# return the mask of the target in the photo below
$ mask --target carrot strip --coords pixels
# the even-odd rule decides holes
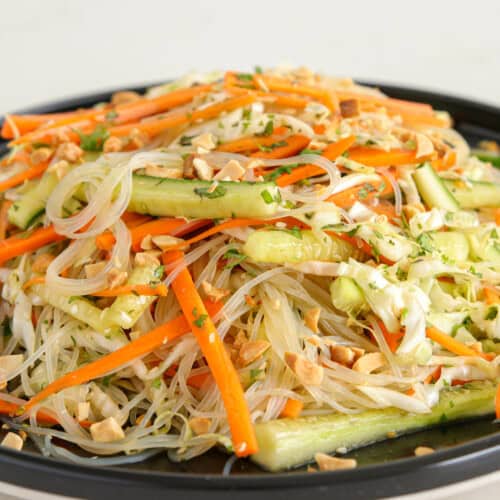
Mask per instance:
[[[0,265],[10,259],[31,251],[36,250],[48,244],[66,239],[65,237],[56,233],[54,228],[52,225],[47,227],[37,229],[28,236],[16,235],[0,242]]]
[[[141,336],[115,351],[104,356],[57,379],[32,398],[25,406],[25,411],[52,395],[64,389],[85,383],[91,380],[101,377],[114,370],[126,364],[151,352],[165,344],[191,331],[191,326],[183,314]],[[211,315],[215,315],[222,307],[221,303],[206,302],[206,306]]]
[[[391,352],[395,352],[399,346],[401,340],[404,336],[404,331],[400,331],[395,333],[389,332],[385,326],[382,320],[377,320],[378,326],[379,326]]]
[[[282,146],[278,146],[268,152],[264,151],[258,151],[250,155],[253,157],[265,159],[273,159],[286,158],[294,155],[306,148],[310,141],[309,137],[302,135],[299,134],[290,136],[282,142],[286,143]]]
[[[295,183],[301,180],[311,177],[324,174],[325,170],[315,165],[304,165],[306,166],[296,168],[290,174],[283,174],[278,178],[276,182],[281,188]],[[346,151],[353,145],[357,137],[353,136],[349,136],[349,137],[342,139],[335,143],[329,144],[322,153],[322,155],[331,161],[333,161]]]
[[[458,341],[452,337],[442,332],[434,327],[428,327],[426,330],[427,337],[439,344],[447,350],[459,356],[472,356],[474,357],[479,356],[485,359],[489,360],[491,357],[484,353],[480,353],[474,350],[468,346]]]
[[[143,224],[150,221],[152,218],[148,215],[125,211],[121,217],[122,221],[126,224],[129,229]]]
[[[282,418],[297,418],[300,414],[302,410],[304,405],[301,401],[288,398],[285,405],[279,416]]]
[[[496,225],[500,225],[500,209],[495,209],[494,213],[495,219],[495,221]]]
[[[69,113],[55,113],[51,114],[29,115],[9,115],[10,120],[5,120],[0,133],[1,137],[5,139],[14,139],[14,131],[11,126],[11,121],[21,135],[23,135],[34,130],[40,126],[52,120],[60,119],[67,116]]]
[[[329,197],[328,201],[333,203],[342,208],[350,208],[357,200],[365,203],[372,200],[377,197],[382,197],[392,193],[392,186],[387,182],[380,181],[378,182],[369,183],[373,187],[368,190],[365,184],[346,189]]]
[[[43,276],[37,276],[35,277],[30,279],[25,282],[22,287],[23,290],[26,290],[32,286],[38,284],[44,284],[45,282],[45,277]]]
[[[1,182],[0,183],[0,192],[2,192],[19,185],[28,180],[32,179],[41,175],[49,166],[49,162],[44,162],[37,165],[31,167]]]
[[[192,113],[181,112],[173,113],[165,117],[154,120],[118,126],[109,128],[109,131],[112,136],[128,136],[134,128],[150,136],[155,136],[167,129],[176,126],[201,120],[207,120],[215,118],[223,112],[232,111],[239,108],[245,107],[255,101],[255,97],[250,95],[242,95],[219,102],[202,109],[193,111]]]
[[[1,205],[0,212],[0,241],[5,240],[8,226],[9,225],[8,216],[8,212],[10,207],[12,206],[13,202],[9,200],[4,200]]]
[[[202,300],[197,291],[189,271],[185,266],[172,283],[172,288],[182,309],[184,314],[190,325],[222,396],[232,437],[235,454],[241,457],[258,452],[258,446],[250,414],[238,374],[212,321],[209,317]],[[183,258],[184,253],[177,251],[163,253],[163,264],[169,264]]]
[[[489,305],[500,304],[500,297],[499,293],[495,290],[489,287],[485,287],[483,290],[485,298],[486,303]]]
[[[250,226],[254,226],[270,224],[273,223],[269,220],[253,219],[230,219],[207,230],[195,236],[176,246],[172,247],[171,251],[172,250],[178,250],[186,247],[187,246],[203,240],[224,230],[233,228]]]
[[[395,149],[388,151],[362,146],[350,149],[348,158],[368,166],[374,167],[393,166],[400,166],[408,164],[420,163],[428,159],[428,157],[416,158],[416,151],[414,150]]]
[[[216,150],[223,152],[242,153],[240,152],[254,151],[262,147],[270,146],[284,139],[284,136],[288,130],[284,127],[276,127],[274,130],[272,135],[265,137],[250,136],[230,141],[220,145]]]
[[[395,263],[382,255],[376,257],[371,246],[366,242],[363,239],[350,236],[344,232],[340,232],[324,231],[328,234],[333,235],[349,243],[353,246],[359,249],[366,254],[373,258],[377,258],[381,262],[388,265],[392,265]]]
[[[204,384],[211,376],[209,373],[202,373],[189,376],[186,381],[187,385],[195,388],[200,389]],[[169,369],[164,372],[163,377],[173,377],[176,375],[178,366],[173,364]]]
[[[139,284],[134,285],[126,285],[104,290],[90,294],[99,297],[116,297],[116,296],[132,294],[148,296],[166,296],[168,291],[167,287],[163,284],[153,285]]]
[[[147,222],[143,224],[130,228],[130,232],[132,247],[134,251],[140,251],[140,242],[148,235],[153,235],[170,234],[172,230],[176,229],[185,224],[185,220],[172,218],[162,218]],[[96,247],[102,250],[111,250],[115,242],[115,236],[110,232],[106,232],[96,237]]]

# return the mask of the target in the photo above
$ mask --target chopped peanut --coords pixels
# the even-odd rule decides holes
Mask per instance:
[[[432,154],[434,151],[434,146],[431,140],[424,134],[416,133],[416,142],[417,146],[416,153],[416,159]]]
[[[113,94],[111,100],[111,105],[119,105],[136,101],[141,99],[141,95],[134,91],[120,91]]]
[[[13,432],[8,432],[0,444],[2,446],[3,446],[20,451],[23,447],[24,442],[22,438],[17,434]]]
[[[37,164],[45,162],[51,157],[53,152],[50,148],[44,147],[40,147],[42,148],[35,149],[31,154],[31,162],[36,165]]]
[[[237,160],[230,160],[214,177],[215,180],[229,180],[234,181],[238,180],[242,178],[246,171]]]
[[[249,341],[242,344],[240,348],[239,353],[238,361],[241,366],[246,366],[250,364],[256,360],[260,357],[269,349],[271,345],[268,341],[260,340],[256,340],[254,341]]]
[[[183,239],[167,235],[152,236],[152,242],[159,248],[164,251],[177,246],[182,243],[185,243]]]
[[[248,341],[248,339],[245,332],[244,331],[240,329],[236,335],[234,339],[233,346],[234,347],[238,349],[246,342]]]
[[[295,353],[285,352],[285,362],[296,375],[303,385],[320,385],[323,379],[324,372],[323,367],[309,360],[303,356]]]
[[[83,155],[83,151],[80,147],[73,143],[69,142],[68,143],[64,143],[60,145],[56,151],[56,157],[60,159],[65,160],[71,163],[78,161]]]
[[[135,265],[142,267],[151,265],[152,266],[159,266],[160,262],[158,258],[161,254],[161,252],[152,250],[153,251],[140,252],[136,254],[134,260]]]
[[[217,145],[217,139],[213,134],[209,133],[205,133],[193,138],[191,142],[193,146],[202,148],[207,151],[214,150]]]
[[[123,144],[120,138],[116,137],[110,137],[104,142],[103,147],[103,152],[105,153],[109,153],[118,152],[122,150],[123,146]]]
[[[195,435],[199,435],[208,433],[210,428],[211,422],[210,418],[200,417],[192,417],[188,422],[191,429]]]
[[[77,408],[77,417],[78,421],[83,421],[88,419],[90,410],[90,403],[88,402],[79,402]]]
[[[329,471],[347,469],[352,469],[357,467],[357,461],[354,459],[349,459],[333,457],[324,453],[315,453],[315,460],[319,467],[320,471]]]
[[[196,172],[199,178],[203,180],[211,180],[213,177],[213,168],[209,166],[207,162],[200,158],[195,158],[193,161],[193,165]]]
[[[131,132],[130,135],[130,142],[132,146],[138,149],[139,149],[143,148],[145,144],[149,141],[149,137],[144,133],[135,127]]]
[[[354,361],[355,361],[365,354],[365,350],[364,349],[352,346],[350,348],[354,353]]]
[[[207,297],[216,302],[229,295],[230,294],[230,290],[215,287],[207,281],[202,281],[202,287],[204,292]]]
[[[415,448],[414,452],[415,456],[422,456],[430,454],[434,452],[435,451],[433,448],[424,446],[420,446],[416,448]]]
[[[69,163],[65,160],[61,160],[52,164],[47,168],[47,172],[54,172],[59,180],[63,178],[66,174],[68,170],[69,166]]]
[[[386,359],[384,355],[380,352],[373,352],[364,355],[357,360],[352,367],[352,369],[361,373],[368,374],[382,367],[386,364]]]
[[[93,440],[97,442],[111,442],[123,439],[125,436],[124,432],[122,428],[115,419],[114,417],[109,417],[104,420],[97,423],[93,423],[90,427],[90,432]]]
[[[86,277],[88,278],[92,278],[96,276],[100,273],[102,272],[106,265],[106,262],[102,261],[99,262],[85,265],[84,269]]]
[[[141,249],[144,250],[153,250],[153,248],[152,235],[148,234],[142,240],[140,244]]]
[[[348,118],[355,117],[360,115],[360,108],[358,99],[348,99],[346,100],[340,101],[339,106],[340,104],[340,110],[342,118]]]
[[[116,268],[112,268],[108,273],[107,278],[108,285],[110,288],[114,288],[119,286],[125,283],[128,277],[128,273],[125,271],[120,271],[120,270]]]
[[[183,177],[183,172],[181,169],[175,168],[162,167],[157,165],[147,165],[145,168],[145,174],[149,176],[164,178],[178,179]]]
[[[48,253],[44,253],[38,255],[34,260],[32,266],[32,271],[39,273],[46,273],[47,269],[51,262],[55,259],[54,255]]]
[[[353,350],[349,347],[341,345],[335,345],[330,345],[330,356],[331,360],[342,365],[349,367],[354,363],[355,358],[355,354]]]
[[[318,333],[319,331],[318,324],[321,312],[321,308],[317,307],[316,307],[306,311],[304,315],[304,319],[306,326],[312,330],[313,332]]]
[[[311,344],[316,347],[320,347],[322,344],[320,337],[314,334],[309,337],[306,338],[305,341]]]

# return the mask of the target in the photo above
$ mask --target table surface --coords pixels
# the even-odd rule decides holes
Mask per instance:
[[[321,72],[425,88],[464,96],[500,105],[500,3],[496,0],[475,0],[474,4],[452,0],[421,0],[417,3],[406,3],[399,0],[379,0],[375,2],[340,2],[332,0],[310,0],[306,3],[295,0],[253,0],[251,4],[225,0],[175,2],[160,0],[83,0],[42,2],[35,0],[3,1],[0,18],[0,44],[2,55],[0,114],[63,97],[114,87],[167,79],[194,70],[232,69],[247,70],[256,65],[267,67],[285,63],[308,66]],[[499,473],[469,484],[469,490],[460,485],[460,499],[471,498],[479,492],[482,499],[494,498],[500,484]],[[31,493],[16,491],[0,482],[0,494],[30,498],[37,498]],[[435,498],[449,498],[457,493],[437,492]]]

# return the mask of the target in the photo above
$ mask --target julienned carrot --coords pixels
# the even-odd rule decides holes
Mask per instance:
[[[8,212],[10,207],[12,206],[13,202],[9,200],[4,200],[1,205],[0,212],[0,241],[6,239],[6,234],[9,222],[8,221]]]
[[[233,111],[233,110],[247,106],[255,101],[255,97],[251,95],[242,95],[236,97],[230,98],[224,101],[213,104],[205,108],[188,113],[184,112],[174,112],[165,117],[149,121],[128,124],[110,128],[109,133],[113,136],[127,136],[135,129],[147,134],[149,136],[155,136],[169,128],[184,124],[201,120],[207,120],[215,118],[223,112]]]
[[[416,158],[416,151],[414,150],[395,149],[388,151],[362,146],[350,149],[348,158],[368,166],[374,167],[393,166],[400,166],[410,164],[421,163],[427,159],[429,159],[429,157]]]
[[[470,356],[475,357],[479,356],[485,359],[490,360],[490,356],[487,355],[487,353],[480,353],[476,351],[470,347],[458,341],[454,338],[442,332],[434,327],[428,327],[426,330],[427,337],[439,344],[447,350],[458,356]]]
[[[119,105],[114,107],[108,106],[104,108],[87,110],[83,112],[79,112],[70,114],[55,122],[45,129],[38,131],[35,130],[32,134],[26,135],[13,142],[13,144],[27,142],[35,140],[41,135],[53,134],[62,128],[66,128],[71,125],[72,128],[85,128],[88,133],[100,122],[106,121],[112,111],[112,117],[110,118],[116,125],[138,120],[151,115],[161,113],[180,105],[186,104],[191,101],[194,97],[211,89],[214,85],[200,85],[194,87],[178,89],[166,94],[150,99],[142,98],[132,102]]]
[[[431,163],[434,169],[438,171],[446,170],[452,167],[456,164],[457,157],[455,151],[449,151],[441,158],[432,161]]]
[[[187,267],[184,267],[173,281],[171,286],[184,314],[190,325],[221,394],[226,411],[235,453],[239,457],[247,456],[257,452],[258,448],[255,432],[248,407],[238,374],[234,366],[195,286]],[[184,253],[177,251],[163,253],[163,261],[166,266],[183,258]]]
[[[0,242],[0,265],[10,259],[38,249],[48,244],[63,240],[65,237],[56,233],[52,225],[47,227],[37,229],[27,236],[22,236],[27,233],[13,236]]]
[[[377,322],[379,326],[391,352],[395,352],[399,346],[401,340],[404,336],[404,331],[394,332],[396,333],[389,332],[382,321],[378,320]]]
[[[45,277],[43,276],[35,276],[35,277],[28,280],[23,284],[22,289],[25,290],[26,290],[32,286],[38,284],[44,284],[45,282]]]
[[[203,386],[206,381],[211,377],[210,373],[204,372],[206,373],[201,373],[189,376],[186,381],[187,385],[199,389]],[[164,377],[173,377],[176,375],[178,366],[173,364],[169,369],[164,372]]]
[[[143,224],[150,221],[152,217],[148,215],[125,211],[121,217],[122,221],[126,224],[129,229]]]
[[[233,228],[242,227],[264,225],[272,223],[268,220],[254,219],[230,219],[207,230],[199,234],[172,248],[172,250],[177,250],[185,248],[187,246],[203,240],[220,232],[224,230]]]
[[[224,143],[218,146],[217,150],[223,152],[241,153],[242,152],[251,152],[259,149],[262,147],[268,147],[284,139],[284,135],[289,131],[286,127],[278,127],[273,130],[272,136],[253,136],[245,137]]]
[[[495,222],[497,226],[500,225],[500,209],[496,208],[494,212]]]
[[[51,383],[29,401],[25,406],[26,411],[53,394],[67,388],[82,384],[94,379],[101,377],[114,370],[123,366],[132,361],[150,353],[170,341],[191,331],[191,326],[183,314],[159,327],[139,337],[123,347],[69,373]],[[205,306],[211,315],[216,315],[222,306],[221,302],[215,303],[207,301]]]
[[[44,162],[33,166],[31,166],[27,169],[17,174],[16,174],[1,182],[0,183],[0,192],[2,192],[19,185],[26,181],[37,177],[41,175],[49,166],[49,162]]]
[[[333,112],[337,107],[328,90],[321,88],[300,84],[296,84],[286,80],[259,74],[253,76],[254,83],[258,87],[267,87],[268,90],[274,91],[302,95],[307,96],[319,101],[326,105]]]
[[[162,284],[155,285],[139,284],[134,285],[125,285],[92,293],[91,295],[99,297],[116,297],[122,295],[126,295],[130,294],[150,296],[166,296],[168,291],[166,285]]]
[[[170,234],[171,231],[187,223],[184,219],[168,218],[161,218],[144,223],[130,228],[130,232],[132,247],[135,251],[139,251],[141,241],[148,235],[163,235]],[[115,242],[115,236],[110,232],[106,232],[96,237],[96,246],[102,250],[111,250]]]
[[[364,203],[378,197],[386,196],[392,192],[392,188],[391,184],[385,181],[379,181],[377,182],[369,183],[353,187],[339,192],[329,197],[327,200],[334,203],[341,208],[349,208],[357,201]]]
[[[52,114],[28,115],[8,115],[8,119],[4,120],[0,135],[5,139],[12,139],[15,137],[13,127],[10,125],[13,124],[19,133],[23,135],[34,130],[40,126],[50,121],[60,119],[68,115],[65,113],[54,113]]]
[[[324,175],[325,170],[315,165],[304,165],[306,166],[295,168],[290,174],[283,174],[278,178],[276,182],[281,188],[295,183],[301,180],[319,175]],[[356,137],[354,136],[350,136],[328,145],[322,153],[323,156],[332,161],[333,161],[345,152],[354,144]]]
[[[283,145],[278,145],[270,151],[258,151],[250,155],[253,157],[265,159],[278,159],[293,156],[303,150],[309,144],[311,139],[303,135],[298,134],[287,137],[283,142]]]
[[[485,287],[483,290],[484,292],[485,300],[488,305],[500,304],[500,297],[499,293],[495,290],[489,287]]]
[[[297,418],[300,414],[302,410],[304,405],[303,405],[302,401],[297,400],[288,398],[286,402],[284,407],[280,414],[280,418]]]

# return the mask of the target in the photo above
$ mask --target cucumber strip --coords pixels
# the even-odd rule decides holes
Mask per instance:
[[[111,306],[105,310],[103,317],[103,322],[108,325],[113,326],[117,325],[127,329],[132,328],[140,317],[156,298],[155,296],[144,296],[132,294],[117,297]],[[146,267],[139,267],[134,269],[129,278],[127,284],[131,285],[142,284],[149,284],[154,281],[159,282],[159,278],[155,276],[156,266],[148,266]]]
[[[220,181],[212,192],[213,183],[209,181],[174,179],[168,179],[134,174],[131,200],[128,209],[140,213],[158,216],[182,216],[196,218],[264,217],[274,215],[279,209],[279,189],[274,183],[258,182],[260,183]]]
[[[500,207],[500,184],[491,182],[479,181],[468,181],[467,185],[463,182],[459,180],[453,180],[447,179],[443,181],[447,188],[452,194],[462,208],[469,209],[488,207]]]
[[[325,234],[319,235],[311,230],[277,230],[261,230],[251,233],[242,249],[244,253],[255,262],[280,263],[296,263],[311,260],[336,261],[343,261],[354,255],[355,250],[352,245],[336,237]]]
[[[500,168],[500,155],[480,150],[472,150],[472,154],[480,160],[484,162],[490,163],[494,166],[498,168]]]
[[[33,291],[47,303],[56,308],[60,309],[74,318],[85,323],[97,331],[107,335],[118,332],[120,330],[115,326],[104,323],[104,311],[94,305],[89,301],[78,296],[65,296],[49,291],[45,285],[33,285]]]
[[[428,206],[445,209],[452,212],[460,209],[459,205],[454,197],[429,163],[424,163],[415,170],[413,177],[420,195]]]
[[[58,182],[57,174],[48,172],[43,175],[41,179],[25,192],[22,197],[11,206],[8,212],[8,221],[21,229],[27,229],[33,220],[45,211],[45,206],[48,198]]]
[[[387,433],[406,434],[452,421],[484,416],[494,413],[494,402],[496,390],[496,384],[490,380],[471,383],[459,388],[451,388],[443,391],[438,404],[428,414],[411,414],[395,408],[367,411],[354,415],[336,414],[321,416],[311,416],[294,419],[282,419],[256,424],[255,428],[260,451],[250,458],[266,470],[277,471],[299,466],[311,461],[317,452],[331,453],[340,448],[351,450],[387,439]]]
[[[449,258],[457,262],[462,262],[468,260],[470,252],[470,247],[469,240],[465,234],[455,231],[449,231],[445,232],[435,232],[429,233],[432,239],[431,245]]]
[[[368,306],[367,305],[363,292],[352,278],[345,276],[340,276],[330,283],[330,289],[331,301],[335,308],[348,314],[356,314]]]

